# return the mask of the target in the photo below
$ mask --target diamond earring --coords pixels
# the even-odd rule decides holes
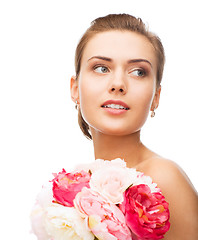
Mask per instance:
[[[155,115],[155,108],[152,112],[151,110],[151,117],[153,118]]]
[[[78,101],[76,99],[75,104],[76,104],[75,107],[78,111]]]

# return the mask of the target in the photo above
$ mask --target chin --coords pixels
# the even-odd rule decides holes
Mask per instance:
[[[113,127],[109,128],[97,129],[95,127],[94,131],[96,132],[100,132],[102,134],[112,136],[124,136],[133,134],[139,131],[141,129],[139,128],[134,128],[132,129],[120,127],[116,127],[112,128]]]
[[[124,136],[134,134],[140,130],[144,124],[146,122],[141,119],[141,121],[137,118],[130,121],[107,121],[97,121],[89,122],[88,125],[89,125],[91,129],[91,133],[93,130],[93,133],[100,133],[105,135],[118,136]]]

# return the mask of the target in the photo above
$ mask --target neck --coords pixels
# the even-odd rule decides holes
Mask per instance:
[[[145,157],[146,147],[141,143],[140,138],[140,131],[137,132],[130,135],[122,136],[118,136],[106,135],[102,133],[98,132],[92,131],[92,135],[94,147],[95,158],[98,159],[113,160],[111,159],[119,158],[124,159],[127,164],[128,167],[133,167],[143,161],[144,155]]]

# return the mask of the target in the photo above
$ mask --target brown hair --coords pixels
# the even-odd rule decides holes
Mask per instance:
[[[91,38],[98,33],[114,30],[126,31],[130,31],[138,33],[146,37],[150,42],[153,46],[155,50],[157,61],[157,71],[156,75],[157,83],[157,87],[159,87],[162,79],[163,72],[165,60],[164,48],[159,37],[154,34],[147,29],[141,18],[137,18],[128,14],[111,14],[106,16],[95,19],[91,24],[91,25],[84,34],[80,40],[77,46],[75,56],[75,63],[76,79],[78,79],[80,73],[81,61],[84,49],[85,49],[86,45]],[[92,139],[91,135],[89,131],[89,125],[85,121],[82,116],[81,112],[79,107],[78,112],[78,119],[79,125],[82,131],[87,138]]]

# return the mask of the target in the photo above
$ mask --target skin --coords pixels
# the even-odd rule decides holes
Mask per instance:
[[[71,95],[73,102],[77,101],[84,119],[89,124],[93,140],[95,154],[95,158],[106,159],[114,159],[119,157],[125,160],[128,167],[133,167],[149,176],[158,184],[169,203],[171,218],[170,217],[171,227],[164,239],[173,240],[184,240],[189,239],[194,240],[198,239],[198,199],[196,191],[183,171],[173,162],[163,158],[144,146],[140,139],[140,132],[150,112],[158,107],[161,89],[161,87],[156,87],[156,74],[157,66],[155,52],[153,47],[149,41],[142,35],[128,31],[108,31],[97,34],[89,40],[84,50],[81,65],[81,70],[78,80],[74,75],[71,79]],[[102,107],[103,103],[110,99],[124,101],[130,109],[121,114],[116,115],[108,112],[107,109]]]

